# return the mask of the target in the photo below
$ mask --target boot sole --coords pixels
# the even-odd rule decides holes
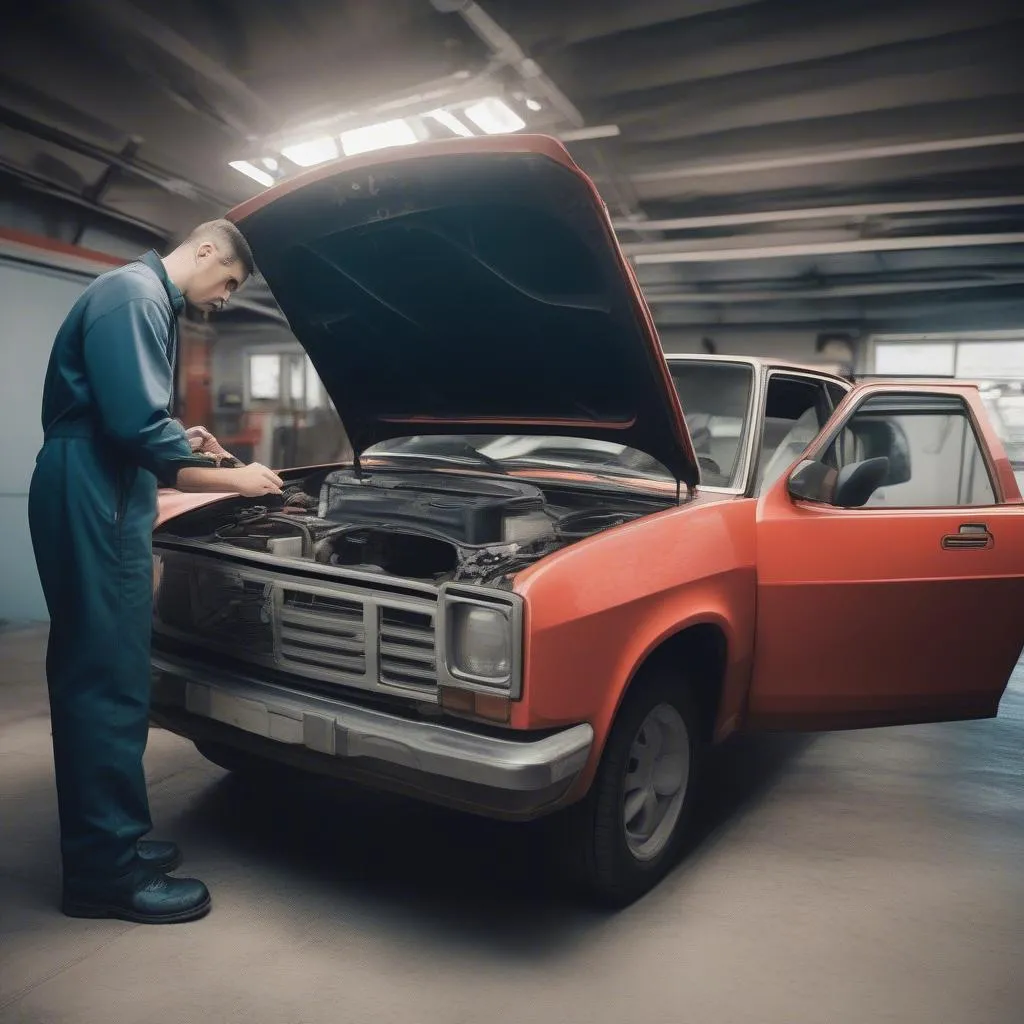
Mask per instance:
[[[62,905],[62,911],[67,917],[90,919],[117,919],[140,924],[165,924],[189,922],[203,917],[211,910],[212,900],[208,897],[203,903],[184,910],[168,914],[144,914],[122,907],[111,905],[79,903],[65,900]]]

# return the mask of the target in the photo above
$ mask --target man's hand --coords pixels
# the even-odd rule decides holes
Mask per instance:
[[[238,493],[245,497],[257,497],[269,494],[278,494],[282,492],[283,481],[274,472],[257,463],[240,468],[207,468],[188,466],[178,471],[175,486],[180,490],[186,492],[215,493]]]
[[[219,465],[223,462],[239,462],[236,458],[224,449],[210,431],[203,426],[194,426],[184,430],[194,455],[210,459],[215,465]]]
[[[274,472],[260,464],[254,463],[244,467],[226,471],[232,474],[233,489],[238,491],[243,497],[256,497],[268,494],[280,494],[284,482]]]

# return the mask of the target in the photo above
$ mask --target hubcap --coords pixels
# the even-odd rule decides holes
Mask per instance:
[[[654,858],[664,849],[679,819],[688,786],[690,753],[689,737],[682,717],[673,705],[662,702],[650,711],[633,740],[626,767],[623,807],[623,822],[628,849],[636,859],[644,861]]]

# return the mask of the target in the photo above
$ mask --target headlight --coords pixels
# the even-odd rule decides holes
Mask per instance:
[[[520,692],[522,656],[522,608],[520,599],[514,595],[479,596],[468,589],[444,588],[440,609],[441,625],[439,632],[441,685],[480,692],[498,694],[517,700]]]
[[[451,627],[450,667],[457,672],[468,676],[499,681],[507,679],[511,671],[511,633],[509,619],[503,610],[465,604],[457,604],[452,608]]]

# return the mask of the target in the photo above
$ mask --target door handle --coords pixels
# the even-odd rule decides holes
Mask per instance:
[[[947,549],[979,548],[986,549],[994,547],[994,537],[989,531],[987,525],[983,523],[965,523],[960,526],[957,534],[947,534],[942,537],[942,548]]]

